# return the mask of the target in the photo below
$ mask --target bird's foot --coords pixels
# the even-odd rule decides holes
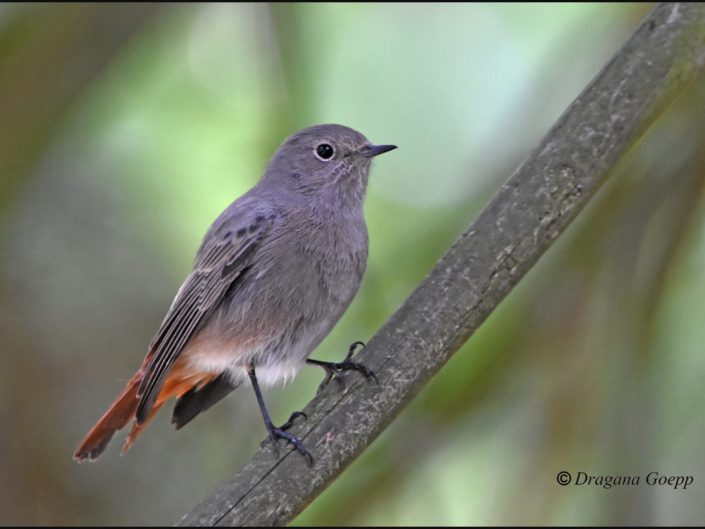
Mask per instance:
[[[300,411],[296,411],[292,413],[287,421],[278,428],[285,431],[292,427],[296,418],[303,417],[305,421],[308,417],[304,412]]]
[[[307,359],[307,363],[321,367],[325,370],[326,376],[319,386],[318,393],[333,379],[337,380],[340,384],[344,385],[344,379],[342,375],[345,371],[354,370],[362,373],[365,378],[374,380],[376,384],[380,384],[374,372],[362,364],[351,360],[358,346],[365,347],[364,343],[360,341],[356,341],[351,345],[345,358],[342,362],[331,362],[309,359]]]
[[[289,420],[282,428],[273,427],[269,428],[269,438],[261,444],[271,441],[276,456],[279,457],[278,446],[278,440],[283,439],[287,441],[287,443],[293,445],[298,452],[307,459],[308,466],[313,466],[313,458],[310,452],[306,448],[300,438],[286,431],[285,427],[291,426],[291,425]]]

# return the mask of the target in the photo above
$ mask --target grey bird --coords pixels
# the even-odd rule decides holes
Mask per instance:
[[[397,148],[393,145],[373,145],[360,133],[343,125],[329,124],[309,127],[287,138],[272,157],[259,183],[227,207],[209,228],[196,255],[194,267],[182,285],[148,349],[142,365],[119,396],[75,450],[74,460],[92,460],[101,454],[116,431],[135,420],[123,448],[124,453],[163,404],[172,397],[177,398],[171,421],[178,429],[231,392],[248,378],[252,383],[271,442],[283,438],[311,461],[311,455],[298,438],[286,431],[298,411],[281,427],[273,426],[260,391],[259,382],[268,385],[292,379],[306,362],[326,369],[328,381],[332,375],[352,368],[371,378],[374,374],[351,359],[355,343],[342,363],[332,363],[307,358],[338,321],[359,289],[368,256],[368,235],[362,211],[372,157]]]

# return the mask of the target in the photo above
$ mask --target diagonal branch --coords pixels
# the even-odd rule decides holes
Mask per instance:
[[[331,384],[304,409],[308,416],[298,432],[314,455],[316,464],[310,469],[298,454],[290,452],[277,461],[269,449],[261,449],[242,470],[179,522],[185,525],[284,525],[300,512],[370,444],[487,317],[578,214],[629,148],[705,64],[705,4],[658,4],[638,30],[559,119],[538,146],[497,193],[469,228],[459,237],[415,291],[355,358],[376,372],[379,386],[351,376],[345,392]]]

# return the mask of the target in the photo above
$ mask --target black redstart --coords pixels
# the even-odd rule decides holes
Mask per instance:
[[[171,397],[177,398],[171,421],[178,429],[231,392],[247,378],[251,380],[271,441],[283,438],[311,460],[310,455],[299,439],[286,431],[291,421],[279,428],[273,425],[263,401],[258,380],[267,385],[291,379],[305,363],[322,366],[329,376],[347,369],[359,370],[367,377],[374,376],[365,367],[350,360],[353,346],[344,362],[336,363],[313,360],[307,357],[340,319],[359,288],[368,255],[368,237],[363,215],[363,205],[372,157],[396,148],[392,145],[372,145],[361,133],[341,125],[329,124],[310,127],[291,136],[277,149],[259,183],[225,209],[208,230],[197,253],[193,269],[180,288],[152,342],[142,365],[116,400],[87,435],[73,455],[76,460],[94,459],[101,454],[115,432],[135,419],[122,451],[126,451],[159,408]]]

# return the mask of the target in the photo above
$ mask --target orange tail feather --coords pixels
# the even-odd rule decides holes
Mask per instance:
[[[141,368],[128,383],[122,393],[89,432],[74,454],[74,459],[78,461],[89,460],[94,460],[102,453],[115,432],[123,428],[135,415],[139,401],[137,394],[142,378]],[[194,373],[182,368],[177,363],[167,377],[157,399],[146,420],[141,424],[134,423],[122,449],[123,454],[131,447],[137,437],[150,421],[163,404],[171,397],[179,397],[195,387],[201,387],[217,376],[209,373]]]
[[[127,384],[122,393],[88,433],[73,455],[74,459],[79,461],[96,459],[104,450],[114,433],[124,427],[130,419],[134,417],[139,400],[137,396],[137,392],[142,378],[142,370],[139,370]]]
[[[216,378],[216,375],[197,373],[188,373],[177,368],[173,370],[167,378],[162,389],[145,421],[141,424],[134,422],[131,430],[122,448],[122,453],[127,452],[143,429],[148,425],[158,411],[166,401],[172,397],[180,397],[195,387],[199,388]]]

